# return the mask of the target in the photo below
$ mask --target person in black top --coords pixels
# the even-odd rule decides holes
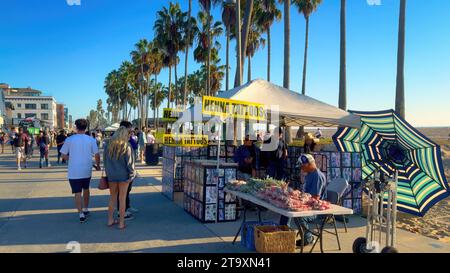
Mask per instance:
[[[273,151],[271,152],[270,157],[270,162],[268,162],[268,170],[267,172],[268,176],[278,180],[282,180],[286,179],[285,171],[284,168],[286,165],[288,153],[287,146],[283,138],[283,132],[281,128],[279,128],[279,135],[277,148]]]
[[[61,153],[60,151],[64,143],[67,138],[67,136],[65,130],[61,130],[58,136],[56,137],[57,149],[58,154],[57,159],[57,164],[60,164],[61,157]],[[64,164],[66,163],[64,159],[63,158],[61,163]]]
[[[47,167],[51,167],[51,165],[48,158],[49,152],[50,138],[47,132],[45,131],[41,131],[40,135],[39,135],[37,143],[39,147],[40,151],[40,156],[39,167],[43,169],[44,163],[45,160],[45,166]]]

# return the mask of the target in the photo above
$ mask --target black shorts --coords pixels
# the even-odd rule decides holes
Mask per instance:
[[[86,190],[90,188],[90,184],[91,178],[85,178],[81,179],[69,179],[69,182],[72,189],[72,192],[73,194],[82,192],[82,190]]]

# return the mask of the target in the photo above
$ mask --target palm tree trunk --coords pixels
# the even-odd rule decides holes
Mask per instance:
[[[174,72],[175,79],[174,84],[175,82],[174,87],[175,103],[175,107],[178,106],[179,95],[178,84],[177,66],[176,62],[177,58],[177,56],[176,55],[175,59]]]
[[[284,67],[283,76],[284,74],[283,81],[283,87],[289,89],[290,87],[290,2],[289,0],[285,0],[284,3]]]
[[[171,95],[171,91],[172,92],[171,88],[171,84],[172,78],[171,79],[172,73],[172,68],[170,64],[169,67],[169,81],[168,92],[168,96],[167,100],[168,98],[167,108],[170,108],[171,103],[170,102],[172,93]]]
[[[206,78],[205,81],[205,94],[203,95],[209,96],[208,91],[208,79]],[[205,65],[207,68],[207,61],[205,61]],[[209,76],[207,75],[208,73],[206,73],[205,77],[207,77]]]
[[[306,25],[305,38],[305,42],[304,61],[303,69],[302,88],[302,94],[305,95],[306,93],[306,82],[307,64],[308,48],[309,30],[309,17],[306,17]]]
[[[229,61],[229,53],[230,35],[230,25],[227,25],[226,28],[226,90],[229,90],[229,72],[230,68]]]
[[[347,111],[347,103],[346,80],[346,0],[341,0],[340,28],[340,67],[339,90],[339,108]]]
[[[243,24],[244,28],[242,32],[241,41],[241,67],[245,65],[245,54],[248,42],[248,37],[250,29],[252,13],[253,9],[253,0],[247,0],[245,14],[244,20]],[[243,75],[242,76],[242,70],[241,73],[240,78],[242,79]],[[236,81],[235,83],[235,87],[237,85]],[[236,71],[237,74],[240,71]],[[239,77],[235,77],[236,79]]]
[[[236,70],[234,87],[236,87],[242,85],[242,66],[241,57],[242,53],[241,48],[241,15],[240,4],[240,0],[236,0],[236,49],[237,53],[236,66],[237,66]]]
[[[154,102],[153,101],[154,105],[154,127],[155,129],[158,128],[158,124],[156,119],[157,103],[158,89],[157,91],[155,87]],[[155,79],[155,85],[159,84],[158,83],[157,80],[157,74],[154,75]]]
[[[184,88],[183,103],[183,107],[186,108],[187,102],[187,86],[188,66],[188,56],[190,43],[191,21],[192,4],[192,0],[189,0],[188,16],[188,20],[187,33],[188,31],[187,40],[185,54],[185,69]]]
[[[251,58],[252,57],[248,56],[248,82],[252,81],[251,80]]]
[[[206,78],[207,86],[206,92],[208,96],[211,95],[210,92],[210,71],[211,53],[211,45],[212,47],[211,38],[211,14],[210,9],[212,8],[209,8],[208,11],[208,31],[207,36],[208,44],[207,69],[207,80]]]
[[[397,69],[396,90],[396,95],[395,106],[396,112],[400,117],[405,118],[405,108],[404,73],[405,51],[405,36],[406,26],[405,28],[406,20],[406,0],[401,0],[400,3],[399,26],[398,39]]]
[[[270,26],[267,30],[267,44],[268,48],[267,63],[267,81],[270,82],[270,78],[271,70],[270,72],[271,60],[271,37]]]

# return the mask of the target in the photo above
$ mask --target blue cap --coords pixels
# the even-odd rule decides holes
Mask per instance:
[[[299,167],[301,167],[308,164],[316,162],[313,156],[309,154],[303,154],[298,158],[297,165]]]

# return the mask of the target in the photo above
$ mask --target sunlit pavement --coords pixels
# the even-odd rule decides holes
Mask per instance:
[[[160,193],[161,167],[150,167],[139,164],[138,169],[140,176],[135,183],[131,197],[132,206],[138,208],[139,212],[135,214],[135,219],[128,222],[127,229],[123,231],[106,226],[107,219],[106,210],[109,195],[107,191],[101,191],[96,188],[101,172],[94,172],[91,193],[91,215],[86,223],[80,225],[69,185],[66,179],[66,167],[56,165],[55,151],[52,150],[51,159],[52,167],[45,169],[38,169],[38,157],[34,158],[27,168],[19,172],[16,168],[13,155],[8,147],[5,154],[0,154],[0,252],[69,252],[72,247],[80,247],[80,252],[207,252],[211,253],[236,252],[248,252],[238,244],[232,246],[231,242],[240,222],[203,225],[183,211],[180,202],[171,202]],[[450,245],[405,231],[398,230],[398,247],[401,252],[450,252]],[[344,233],[343,228],[339,227],[343,252],[351,252],[351,246],[354,239],[364,234],[364,220],[355,216],[351,221],[348,233]],[[338,252],[335,238],[326,234],[324,248],[326,252]],[[277,219],[276,215],[266,214],[265,219]]]

